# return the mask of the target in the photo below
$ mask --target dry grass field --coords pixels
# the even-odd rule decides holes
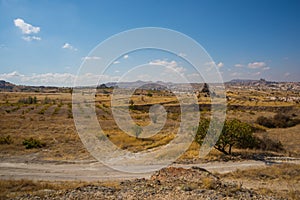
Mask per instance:
[[[72,97],[70,93],[8,93],[2,92],[0,96],[0,161],[24,162],[67,161],[93,159],[81,142],[74,124],[72,112]],[[232,156],[226,156],[214,149],[205,159],[206,161],[215,160],[226,160],[231,159],[236,160],[253,158],[253,155],[270,155],[300,157],[300,125],[287,128],[268,128],[258,125],[256,121],[259,116],[272,117],[281,112],[296,118],[300,117],[300,105],[292,102],[268,102],[268,94],[259,92],[252,92],[239,91],[228,93],[229,98],[226,119],[238,119],[261,129],[254,134],[262,138],[267,137],[282,143],[284,150],[275,152],[256,149],[242,149],[234,148]],[[157,134],[147,139],[139,139],[127,135],[120,130],[114,120],[110,107],[111,95],[101,93],[96,96],[95,108],[98,120],[106,135],[112,142],[121,148],[134,152],[153,148],[168,144],[177,133],[180,121],[180,113],[171,110],[168,114],[167,122],[162,130]],[[280,196],[284,198],[297,199],[299,195],[299,165],[289,165],[283,166],[279,165],[261,169],[255,169],[248,171],[240,171],[219,176],[226,181],[237,181],[243,184],[243,187],[251,188],[259,194]],[[92,183],[76,182],[37,182],[28,180],[18,181],[11,180],[7,181],[1,180],[0,185],[0,192],[3,198],[10,196],[16,196],[24,194],[43,194],[48,191],[66,190],[92,184],[99,186],[117,187],[119,182]],[[137,109],[131,109],[130,113],[135,123],[144,126],[150,123],[150,119],[147,108],[151,105],[159,103],[167,107],[178,107],[178,101],[174,96],[161,93],[155,93],[151,96],[145,95],[133,95],[132,100]],[[194,141],[188,151],[176,161],[180,163],[198,162],[199,151],[200,145]],[[210,98],[203,96],[199,96],[199,104],[210,104]],[[205,107],[201,109],[201,117],[210,117],[210,109]],[[31,97],[37,100],[33,103],[21,103],[25,99]],[[34,148],[26,148],[26,142],[33,143]],[[281,188],[281,181],[285,186]],[[291,173],[295,173],[294,177]]]
[[[2,138],[9,137],[12,144],[0,144],[1,158],[10,158],[14,156],[33,156],[37,159],[46,160],[68,160],[72,159],[76,160],[85,159],[90,156],[83,146],[77,134],[72,115],[72,97],[70,93],[0,93],[0,129]],[[180,119],[180,113],[173,111],[169,112],[167,122],[161,131],[153,137],[146,139],[139,139],[129,136],[119,129],[113,118],[110,106],[110,94],[97,94],[95,106],[100,125],[110,140],[121,148],[129,150],[134,152],[142,150],[149,149],[166,144],[173,139],[178,130]],[[262,94],[257,96],[261,99],[254,107],[248,100],[237,100],[233,98],[228,102],[227,119],[238,119],[253,125],[258,126],[256,120],[259,116],[272,117],[282,109],[286,109],[285,113],[291,115],[296,116],[300,115],[300,108],[298,104],[293,104],[290,102],[284,102],[265,105]],[[298,134],[300,125],[289,128],[280,128],[270,129],[262,127],[266,132],[256,134],[267,136],[281,142],[286,150],[285,155],[291,155],[295,156],[299,155],[299,148],[300,135]],[[164,106],[179,107],[176,97],[171,95],[154,94],[153,96],[141,95],[134,95],[132,98],[135,106],[143,108],[144,105],[151,105],[159,103]],[[144,126],[150,124],[150,119],[147,108],[145,109],[134,109],[130,110],[131,117],[139,125]],[[31,138],[35,139],[44,144],[42,148],[27,149],[22,145],[23,141]],[[194,143],[183,157],[190,158],[197,157],[199,145]],[[30,97],[36,97],[37,103],[29,104],[20,103],[20,100]],[[199,105],[209,103],[209,97],[199,97]],[[201,113],[201,117],[210,117],[209,109],[202,109]],[[251,93],[241,95],[255,95]],[[230,107],[234,105],[237,107]]]

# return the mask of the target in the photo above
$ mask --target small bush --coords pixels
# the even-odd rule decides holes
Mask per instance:
[[[152,97],[154,95],[152,93],[148,92],[147,95],[148,97]]]
[[[276,114],[273,118],[269,118],[262,116],[258,117],[256,121],[259,124],[268,128],[285,128],[294,126],[300,123],[300,120],[298,119],[293,119],[290,117],[286,115],[279,113],[280,114]]]
[[[1,136],[0,139],[0,144],[12,144],[13,142],[12,138],[9,136]]]
[[[267,151],[272,151],[279,152],[284,151],[284,149],[282,143],[280,141],[276,141],[271,139],[268,137],[264,135],[262,138],[256,138],[256,149],[259,149]]]
[[[45,98],[42,103],[45,104],[51,104],[49,103],[53,102],[50,98],[46,97]]]
[[[43,109],[42,109],[37,113],[39,114],[44,115],[45,111],[44,107]]]
[[[72,110],[70,108],[68,111],[68,118],[73,118]]]
[[[37,99],[35,95],[34,97],[29,96],[28,98],[22,98],[18,100],[18,103],[27,104],[36,104],[37,103]]]
[[[24,145],[26,149],[38,148],[42,148],[42,147],[46,146],[45,143],[44,143],[37,139],[33,139],[32,137],[28,139],[26,139],[23,141],[23,145]]]
[[[274,123],[273,125],[273,120],[269,118],[262,116],[261,116],[257,118],[256,122],[260,125],[264,126],[265,127],[271,128],[275,128]]]

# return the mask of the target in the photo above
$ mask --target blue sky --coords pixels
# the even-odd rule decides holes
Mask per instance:
[[[263,78],[270,80],[285,81],[299,81],[300,73],[300,1],[282,0],[192,0],[185,1],[149,0],[90,1],[78,0],[74,1],[54,0],[29,1],[0,0],[0,78],[19,84],[46,85],[70,85],[82,62],[89,52],[101,42],[114,34],[130,29],[144,27],[161,27],[175,30],[184,33],[195,40],[204,47],[220,70],[225,81],[238,78],[256,79]],[[153,52],[154,60],[170,66],[174,58],[159,57]],[[127,69],[130,64],[130,58],[134,58],[129,55],[127,58],[120,58],[119,63],[120,69]],[[108,74],[108,76],[118,77],[119,75]]]

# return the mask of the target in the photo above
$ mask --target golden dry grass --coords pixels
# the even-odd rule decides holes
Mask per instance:
[[[244,187],[253,189],[261,194],[268,195],[276,196],[280,198],[287,199],[295,199],[295,200],[300,198],[300,165],[294,164],[278,164],[267,167],[254,169],[242,170],[238,170],[234,172],[220,175],[223,179],[229,181],[233,181],[242,183]]]
[[[0,93],[0,137],[10,136],[13,140],[13,144],[7,145],[0,145],[0,153],[2,157],[18,156],[23,155],[33,155],[34,152],[38,159],[55,160],[82,159],[91,158],[78,137],[72,116],[72,112],[71,108],[72,98],[71,94],[67,93],[15,93]],[[121,148],[135,152],[160,146],[166,144],[173,139],[177,132],[180,120],[180,113],[169,113],[167,122],[163,129],[153,137],[146,139],[137,139],[124,133],[119,129],[114,120],[111,112],[110,105],[111,96],[108,94],[97,94],[96,99],[96,112],[101,126],[111,141]],[[280,140],[284,145],[288,152],[292,152],[292,155],[299,155],[299,141],[297,132],[299,132],[299,126],[286,129],[273,129],[267,131],[270,137]],[[132,99],[135,105],[150,105],[158,103],[163,104],[168,106],[172,105],[179,106],[174,95],[155,94],[151,97],[144,95],[133,95]],[[227,110],[227,119],[237,118],[243,121],[254,124],[258,116],[272,116],[276,114],[275,112],[256,109],[256,110],[236,110]],[[265,104],[264,101],[268,95],[262,92],[252,92],[238,91],[227,95],[233,98],[228,104],[250,105],[254,102],[247,101],[248,97],[260,99],[256,106],[263,105],[268,105],[272,108],[273,104]],[[131,110],[130,113],[135,123],[144,126],[150,123],[148,111]],[[26,150],[22,144],[22,141],[31,137],[46,143],[46,147],[39,149],[34,149]],[[198,157],[199,146],[194,142],[185,154],[179,159],[193,159]],[[17,103],[19,99],[29,97],[28,96],[37,97],[38,104],[23,104]],[[201,96],[198,103],[209,103],[210,101],[208,97]],[[201,117],[209,117],[210,113],[208,109],[201,112]],[[277,106],[285,106],[291,104],[288,102],[276,102]],[[219,154],[213,152],[209,154],[209,158],[218,158]],[[51,103],[43,104],[45,98],[51,99]],[[295,112],[299,111],[298,105],[293,105],[298,108]]]
[[[0,199],[8,199],[28,194],[39,196],[41,198],[42,198],[50,192],[57,191],[65,191],[69,189],[72,189],[89,185],[102,186],[118,188],[119,184],[119,182],[115,181],[95,182],[97,181],[92,182],[74,181],[38,181],[28,180],[22,179],[24,180],[0,180]]]

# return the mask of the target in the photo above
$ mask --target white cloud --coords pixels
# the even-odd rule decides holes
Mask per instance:
[[[169,70],[175,71],[176,72],[182,75],[185,73],[183,72],[187,70],[186,69],[182,67],[178,66],[177,62],[175,61],[174,60],[169,62],[165,60],[161,60],[157,59],[159,60],[150,61],[149,64],[152,65],[157,65],[164,66]]]
[[[221,68],[222,66],[223,68],[224,64],[223,62],[219,62],[217,65],[217,67]]]
[[[283,75],[286,77],[290,76],[291,74],[288,72],[287,72]]]
[[[21,77],[25,76],[16,71],[12,71],[14,72],[8,73],[0,74],[0,80],[4,80],[3,79],[5,80],[16,77]]]
[[[235,64],[234,67],[244,67],[244,65],[240,64]]]
[[[31,24],[24,22],[24,20],[19,18],[18,18],[14,20],[14,23],[16,27],[20,28],[23,34],[27,34],[38,33],[40,32],[40,27],[36,27],[31,25]]]
[[[203,64],[206,66],[205,70],[206,72],[210,72],[214,67],[215,69],[217,65],[216,64],[214,61],[209,61],[211,62],[207,62]]]
[[[181,53],[178,54],[178,56],[182,57],[186,57],[187,55],[186,54],[181,52]]]
[[[265,70],[263,71],[268,70],[271,68],[269,67],[265,67],[261,70]]]
[[[119,76],[101,75],[94,74],[90,73],[83,74],[78,77],[76,75],[69,73],[52,73],[34,74],[28,75],[20,74],[19,72],[15,71],[14,72],[8,73],[0,74],[0,80],[5,80],[16,84],[27,85],[32,85],[59,86],[73,86],[74,80],[77,78],[78,81],[84,85],[95,85],[100,79],[102,83],[103,82],[116,81],[120,78]]]
[[[257,76],[262,74],[261,73],[260,71],[253,74],[253,75]]]
[[[128,59],[130,57],[128,55],[124,55],[123,57],[124,59]]]
[[[230,74],[230,76],[235,77],[242,75],[240,74],[242,73],[234,72]]]
[[[265,62],[251,62],[253,63],[248,63],[248,68],[254,69],[258,69],[263,68],[267,66]]]
[[[61,47],[64,49],[68,49],[73,51],[77,51],[77,49],[72,46],[72,45],[68,43],[63,43],[65,44]]]
[[[119,64],[121,62],[119,61],[114,61],[113,64]]]
[[[200,74],[196,73],[191,73],[193,74],[189,74],[186,76],[192,78],[196,77],[196,78],[200,77]]]
[[[34,40],[39,41],[42,39],[40,37],[32,36],[23,36],[22,39],[29,42]]]
[[[211,62],[207,62],[203,65],[207,66],[212,66],[213,67],[217,64],[213,61],[209,61]]]
[[[102,57],[94,56],[90,56],[92,57],[87,56],[86,57],[82,57],[82,60],[100,60],[101,58]]]

